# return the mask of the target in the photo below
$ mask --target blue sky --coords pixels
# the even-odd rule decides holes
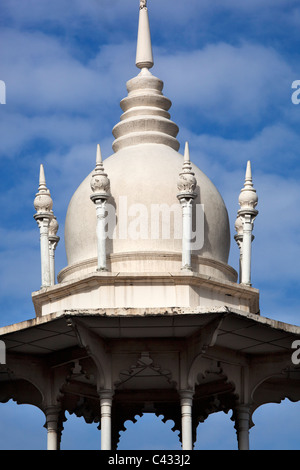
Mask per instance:
[[[175,0],[148,0],[155,65],[152,72],[164,81],[164,94],[172,100],[171,116],[180,129],[178,137],[183,153],[184,141],[189,140],[191,158],[218,187],[228,208],[232,233],[230,264],[238,269],[238,250],[233,238],[239,191],[243,184],[247,159],[251,159],[254,183],[259,200],[254,232],[252,282],[261,292],[261,315],[299,326],[300,256],[300,158],[300,106],[292,103],[292,82],[300,79],[300,6],[298,0]],[[30,294],[40,288],[39,234],[34,218],[33,200],[38,186],[39,164],[44,163],[47,182],[54,201],[54,211],[60,225],[59,234],[61,238],[56,254],[57,272],[66,266],[63,238],[65,216],[69,200],[77,187],[94,166],[96,144],[100,142],[104,159],[112,154],[112,129],[121,115],[120,100],[127,95],[125,83],[139,72],[134,66],[139,0],[2,0],[0,26],[0,79],[6,83],[6,105],[0,105],[0,215],[0,327],[35,317]],[[251,431],[251,448],[281,448],[299,449],[299,405],[285,402],[280,405],[268,405],[256,411],[253,417],[255,426]],[[43,414],[29,407],[10,404],[0,405],[0,448],[44,448],[46,440]],[[198,448],[236,448],[235,433],[230,416],[218,413],[199,426]],[[65,425],[63,447],[99,448],[99,430],[72,418]],[[141,440],[154,442],[156,435],[166,448],[178,447],[176,435],[169,430],[172,426],[146,416],[135,425]],[[139,445],[129,426],[121,441],[123,449]]]

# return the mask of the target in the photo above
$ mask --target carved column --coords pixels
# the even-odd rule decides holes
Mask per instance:
[[[46,422],[45,426],[47,430],[47,450],[59,450],[60,433],[59,422],[60,411],[60,407],[56,406],[50,406],[45,411],[46,418]]]
[[[104,171],[100,147],[98,144],[97,148],[96,165],[91,181],[91,188],[93,193],[90,197],[96,206],[97,226],[96,231],[97,237],[98,271],[107,271],[106,258],[106,239],[107,235],[105,231],[106,221],[106,202],[110,195],[110,182],[107,175]]]
[[[243,253],[241,267],[241,283],[247,285],[251,286],[251,259],[252,237],[253,223],[252,216],[246,213],[243,218],[243,242],[242,251]]]
[[[181,390],[180,393],[181,417],[181,424],[182,446],[182,450],[193,450],[192,426],[192,410],[193,396],[194,392],[187,390]]]
[[[106,256],[106,234],[105,230],[106,222],[106,200],[102,199],[98,199],[94,201],[96,206],[97,226],[96,232],[97,234],[98,258],[98,271],[107,271]]]
[[[49,246],[50,268],[50,284],[53,285],[55,284],[55,251],[58,243],[60,239],[56,234],[57,234],[58,227],[59,227],[55,216],[53,215],[49,225]]]
[[[251,247],[254,236],[252,234],[254,221],[258,213],[259,212],[255,209],[258,202],[256,191],[253,187],[251,165],[249,160],[247,166],[244,186],[241,191],[239,198],[240,209],[238,213],[239,220],[238,227],[240,234],[242,230],[242,235],[240,238],[242,244],[241,248],[242,252],[241,267],[241,283],[245,285],[251,286]]]
[[[111,416],[112,402],[113,392],[110,390],[104,390],[99,392],[100,400],[101,422],[101,450],[111,450],[112,443],[111,434]]]
[[[249,440],[250,418],[250,409],[249,405],[239,405],[235,410],[235,428],[237,433],[238,447],[239,450],[249,450]]]
[[[179,179],[177,185],[179,191],[180,191],[177,197],[180,202],[182,209],[182,269],[192,270],[191,261],[191,251],[192,231],[193,217],[192,219],[193,209],[193,201],[196,197],[195,189],[197,184],[192,168],[190,160],[188,143],[186,143],[185,150],[183,167],[181,172],[179,175]]]
[[[49,243],[49,239],[48,237],[50,218],[46,216],[48,215],[42,216],[39,213],[38,218],[36,215],[35,217],[37,221],[40,232],[40,243],[41,265],[41,280],[42,288],[51,286],[50,271],[50,264]]]
[[[34,202],[34,206],[37,212],[34,217],[37,222],[40,232],[40,243],[41,265],[41,273],[42,287],[49,287],[51,283],[50,274],[50,266],[49,243],[49,227],[52,216],[51,209],[52,211],[53,202],[48,189],[47,189],[43,165],[40,166],[39,187]]]
[[[241,284],[242,280],[242,269],[243,249],[243,226],[241,217],[238,216],[235,223],[235,228],[237,233],[235,234],[234,238],[238,246],[240,252],[239,263],[239,281]]]
[[[190,198],[180,198],[180,202],[182,209],[182,224],[183,228],[182,233],[182,268],[192,270],[191,261],[191,250],[192,228],[192,214],[193,208],[192,204],[193,200]]]

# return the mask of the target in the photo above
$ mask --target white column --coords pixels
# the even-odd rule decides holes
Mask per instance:
[[[111,450],[111,419],[112,399],[113,393],[110,391],[101,391],[100,394],[101,419],[101,450]]]
[[[182,170],[179,175],[179,178],[177,184],[178,192],[177,197],[182,207],[182,269],[192,270],[191,259],[192,226],[193,218],[193,201],[197,196],[196,191],[195,193],[197,183],[194,172],[192,170],[192,166],[190,161],[189,148],[188,142],[186,142]]]
[[[243,219],[243,231],[242,254],[242,258],[241,279],[241,283],[247,285],[251,286],[251,253],[252,237],[253,223],[251,215],[246,214],[242,217]]]
[[[182,269],[191,269],[191,250],[192,228],[192,217],[193,203],[192,205],[193,199],[191,198],[182,198],[180,201],[182,208]]]
[[[58,423],[60,410],[58,407],[54,406],[46,409],[45,413],[46,415],[46,426],[45,424],[47,431],[47,450],[58,450]]]
[[[55,250],[54,246],[50,241],[49,244],[49,248],[50,266],[50,282],[51,286],[55,284]]]
[[[49,269],[50,267],[50,282],[51,286],[54,285],[55,285],[55,252],[59,239],[59,237],[53,236],[49,236],[49,256],[50,264]]]
[[[239,249],[240,253],[239,260],[239,281],[241,284],[242,280],[242,268],[243,250],[243,245],[242,236],[240,237],[236,235],[235,238],[237,242]]]
[[[50,266],[49,243],[49,227],[50,217],[42,217],[38,219],[38,224],[40,231],[40,240],[41,262],[41,269],[42,287],[46,287],[50,286],[51,282],[50,275]]]
[[[193,392],[188,390],[180,392],[181,412],[181,423],[182,445],[182,450],[193,450],[192,427],[192,412]]]
[[[250,407],[247,405],[239,405],[236,409],[235,428],[237,433],[238,447],[239,450],[249,450],[249,440],[250,418]]]
[[[259,199],[253,186],[251,166],[250,161],[248,161],[246,171],[244,187],[241,190],[239,197],[239,202],[240,208],[238,212],[238,217],[236,223],[236,227],[238,234],[242,236],[242,249],[241,272],[241,284],[251,286],[251,248],[253,237],[252,233],[253,229],[254,221],[258,213],[256,207]]]
[[[107,234],[105,230],[106,222],[106,204],[107,200],[110,196],[110,182],[107,175],[104,171],[100,146],[98,143],[97,147],[96,164],[94,172],[92,175],[90,186],[91,184],[92,193],[90,197],[93,202],[96,206],[96,216],[97,220],[96,227],[97,243],[98,271],[107,271],[106,260],[106,240]]]
[[[95,201],[96,207],[97,223],[97,227],[96,231],[97,235],[98,255],[98,271],[107,271],[106,258],[106,233],[105,229],[106,225],[106,199],[100,199]]]

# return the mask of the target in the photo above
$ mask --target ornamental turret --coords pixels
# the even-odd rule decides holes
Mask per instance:
[[[236,240],[240,247],[241,259],[240,263],[241,279],[241,284],[243,284],[251,286],[251,247],[253,239],[254,238],[252,233],[255,219],[258,213],[256,207],[259,199],[253,186],[251,164],[248,160],[247,165],[244,186],[240,192],[239,201],[240,208],[238,212],[238,219],[236,223],[237,235]]]
[[[40,243],[41,265],[41,274],[42,288],[51,286],[50,264],[49,241],[49,226],[53,216],[52,208],[53,206],[53,202],[48,187],[47,189],[43,164],[40,165],[39,186],[34,202],[34,206],[37,212],[34,217],[37,222],[40,232]]]
[[[100,145],[98,143],[97,147],[96,162],[96,166],[92,176],[90,184],[92,191],[90,198],[96,206],[97,228],[96,226],[98,261],[97,271],[107,271],[106,254],[106,238],[107,236],[105,228],[106,224],[106,206],[107,200],[110,196],[110,182],[107,175],[104,170]]]
[[[192,270],[191,257],[191,253],[192,231],[193,221],[192,217],[193,213],[193,202],[197,195],[196,195],[195,191],[197,183],[194,172],[192,170],[192,166],[190,160],[190,155],[188,141],[185,145],[184,160],[182,170],[179,175],[177,186],[179,192],[177,196],[182,208],[182,269]]]

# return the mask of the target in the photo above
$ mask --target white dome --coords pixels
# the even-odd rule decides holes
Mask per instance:
[[[178,176],[182,168],[183,156],[168,146],[161,144],[141,144],[123,148],[104,161],[104,168],[110,180],[111,197],[106,202],[115,208],[116,218],[115,239],[107,238],[107,253],[110,260],[124,254],[128,261],[132,254],[141,261],[139,271],[147,271],[145,264],[153,255],[179,261],[182,248],[182,241],[174,231],[174,223],[171,223],[170,236],[164,239],[160,232],[159,239],[154,239],[152,211],[159,205],[165,204],[167,208],[177,207],[180,215],[181,209],[177,197],[177,186]],[[96,223],[96,207],[90,199],[91,191],[91,172],[78,188],[70,201],[65,224],[65,244],[69,268],[61,278],[65,279],[72,271],[76,271],[76,276],[96,264],[97,252]],[[215,186],[199,168],[193,166],[197,184],[194,205],[201,204],[204,210],[204,240],[203,247],[193,250],[193,254],[218,263],[227,263],[230,245],[230,231],[227,211],[223,200]],[[141,216],[148,215],[148,220],[142,220],[143,226],[139,237]],[[198,231],[202,229],[201,219],[198,225]],[[196,264],[201,264],[201,259],[196,258]],[[152,270],[159,271],[159,265]],[[139,266],[135,263],[135,272]],[[130,272],[130,262],[127,267]],[[123,264],[122,271],[126,270]],[[116,265],[117,271],[120,265]]]

